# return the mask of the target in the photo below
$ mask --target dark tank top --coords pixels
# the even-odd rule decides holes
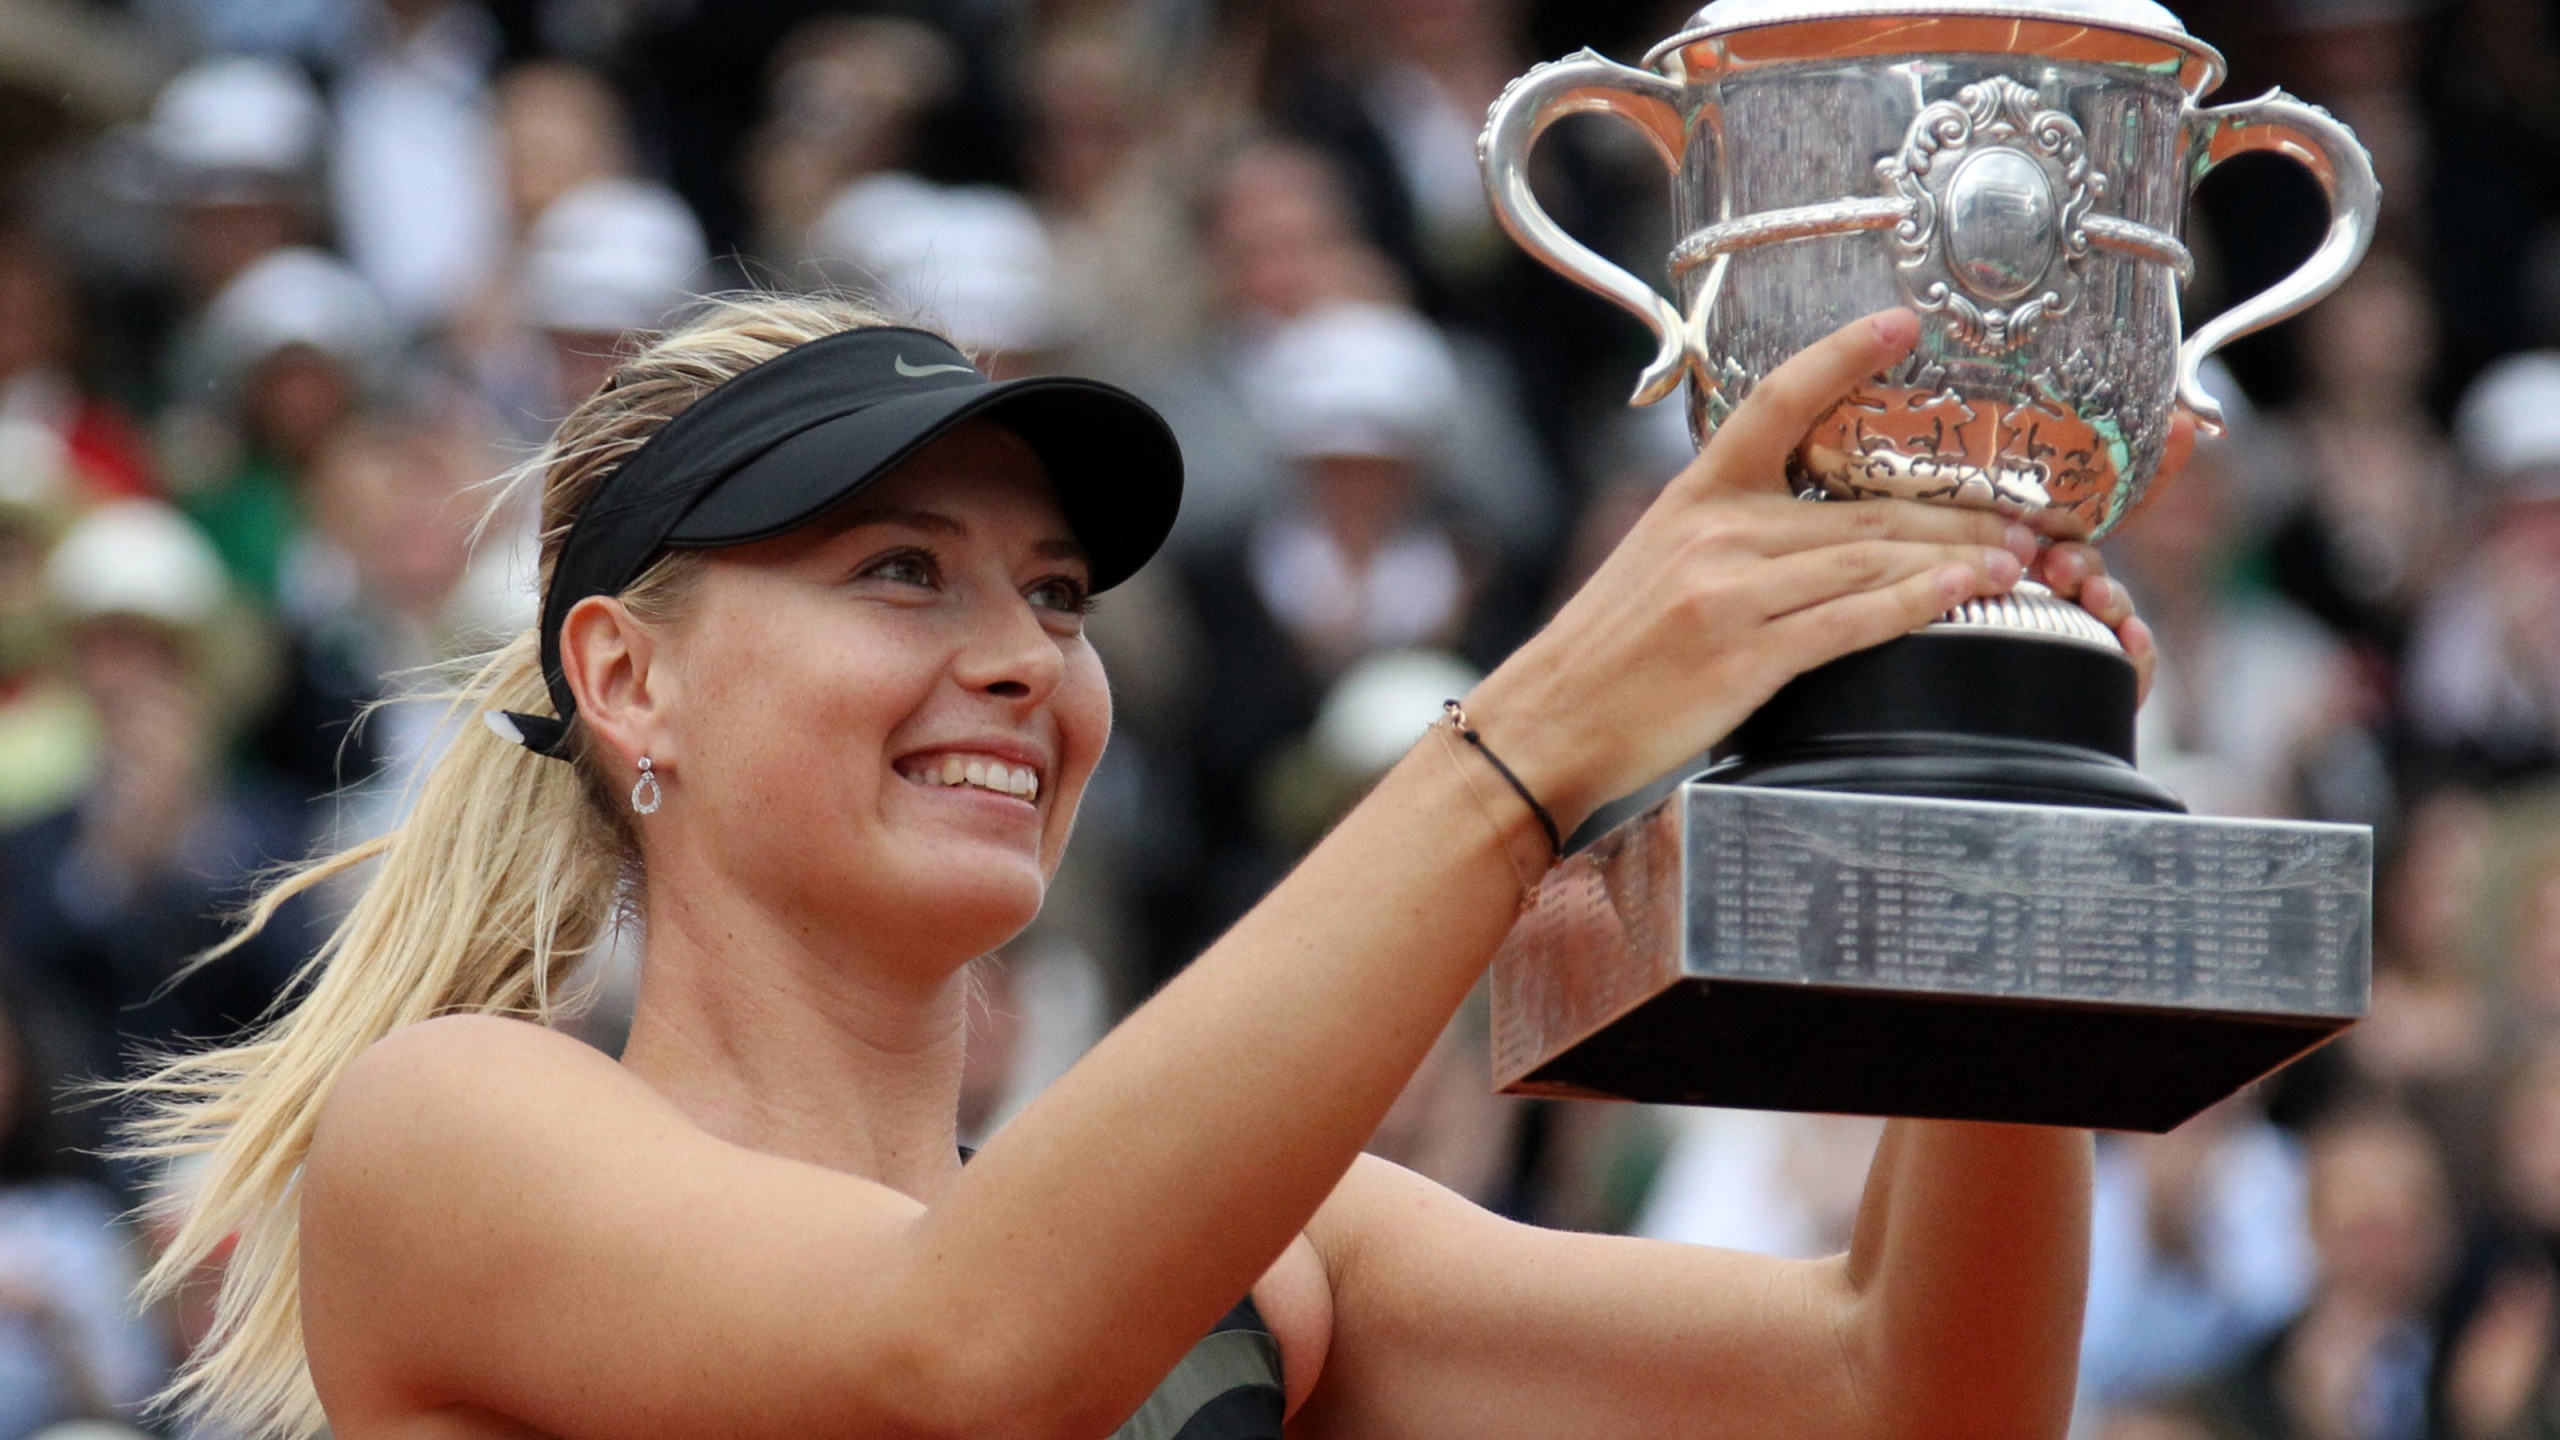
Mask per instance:
[[[1285,1399],[1280,1350],[1249,1293],[1190,1349],[1151,1396],[1113,1436],[1111,1440],[1282,1440]],[[964,1163],[975,1153],[964,1146],[960,1152]]]
[[[1112,1440],[1281,1440],[1284,1400],[1279,1349],[1249,1294],[1188,1352],[1140,1409],[1116,1432]]]

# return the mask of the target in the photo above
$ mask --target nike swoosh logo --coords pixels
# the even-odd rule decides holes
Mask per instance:
[[[917,378],[945,372],[976,374],[974,367],[960,364],[935,364],[919,366],[912,365],[901,355],[894,358],[894,368],[899,375],[909,378]]]

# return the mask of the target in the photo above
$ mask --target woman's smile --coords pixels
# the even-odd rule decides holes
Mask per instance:
[[[1036,814],[1036,800],[1041,792],[1044,761],[1028,747],[1000,741],[987,741],[916,751],[898,759],[893,766],[902,778],[918,786],[980,792],[1017,803]]]

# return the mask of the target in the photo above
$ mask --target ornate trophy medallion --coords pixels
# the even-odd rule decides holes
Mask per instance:
[[[2046,318],[2069,312],[2079,300],[2080,268],[2092,245],[2086,222],[2092,201],[2107,181],[2091,169],[2081,128],[2069,115],[2043,107],[2035,91],[2005,76],[1995,76],[1921,109],[1899,154],[1878,162],[1878,171],[1907,202],[1907,214],[1892,232],[1905,292],[1915,310],[1944,316],[1955,339],[1984,354],[2005,354]]]

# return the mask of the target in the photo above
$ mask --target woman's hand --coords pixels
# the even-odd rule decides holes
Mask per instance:
[[[2079,538],[2087,532],[2065,512],[2056,510],[2037,516],[2034,526],[2051,541],[2030,566],[2029,577],[2047,585],[2060,599],[2075,600],[2114,631],[2138,673],[2138,698],[2147,697],[2156,671],[2157,649],[2153,631],[2135,613],[2131,596],[2122,584],[2111,579],[2096,547]],[[2164,456],[2146,494],[2153,496],[2175,481],[2193,454],[2197,434],[2193,418],[2182,410],[2173,420]]]
[[[2107,575],[2103,559],[2095,546],[2081,541],[2057,541],[2040,554],[2031,570],[2032,577],[2046,584],[2060,599],[2075,600],[2114,631],[2138,674],[2138,697],[2147,698],[2156,667],[2158,649],[2151,629],[2135,612],[2132,599],[2125,586]]]
[[[1785,478],[1786,460],[1813,424],[1860,382],[1904,356],[1918,337],[1917,319],[1894,309],[1852,322],[1795,356],[1761,381],[1556,618],[1468,697],[1471,719],[1568,830],[1600,804],[1640,786],[1711,746],[1792,677],[1824,662],[1914,630],[1966,598],[2008,591],[2038,554],[2036,534],[1988,512],[1893,500],[1808,504],[1793,498]]]

